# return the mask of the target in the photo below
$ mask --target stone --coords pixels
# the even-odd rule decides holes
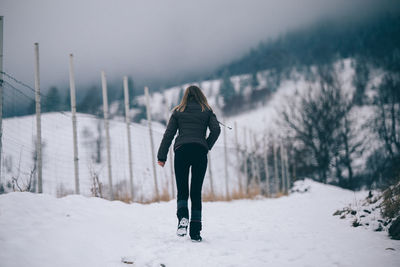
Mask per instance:
[[[392,239],[399,240],[400,240],[400,216],[398,216],[392,223],[390,227],[389,228],[389,235],[390,235]]]

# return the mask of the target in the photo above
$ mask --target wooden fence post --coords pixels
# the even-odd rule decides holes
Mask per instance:
[[[287,194],[289,194],[289,190],[291,185],[290,176],[289,169],[288,158],[288,154],[286,148],[285,151],[285,160],[286,178],[287,190]]]
[[[73,55],[74,54],[70,54],[69,75],[70,81],[70,85],[71,107],[72,119],[73,141],[73,149],[74,157],[73,155],[74,164],[75,186],[75,192],[76,194],[80,194],[79,178],[79,164],[77,138],[77,130],[76,109],[76,94],[74,74]]]
[[[246,128],[243,128],[244,136],[244,141],[243,139],[244,147],[244,165],[245,173],[244,178],[246,179],[245,183],[246,187],[246,195],[250,194],[249,193],[249,183],[248,168],[247,159],[248,161],[247,144],[247,133]]]
[[[252,188],[254,184],[256,179],[256,168],[255,152],[254,145],[252,140],[253,140],[252,132],[249,128],[248,132],[249,136],[250,154],[249,158],[250,156],[251,172],[250,185]]]
[[[228,160],[227,145],[226,128],[227,127],[223,127],[224,143],[224,161],[225,161],[224,165],[225,175],[226,193],[226,198],[228,199],[230,198],[229,187],[228,170]],[[225,118],[223,118],[223,123],[225,126]]]
[[[261,190],[261,181],[260,168],[258,159],[257,154],[257,144],[256,135],[257,134],[253,133],[254,151],[255,170],[256,171],[255,173],[256,181],[258,185],[258,189]]]
[[[281,167],[281,180],[282,190],[285,195],[287,192],[287,188],[285,174],[285,165],[284,154],[284,150],[282,142],[280,142],[280,149]]]
[[[269,198],[270,194],[270,185],[269,176],[268,159],[268,143],[267,143],[264,138],[264,150],[265,148],[264,155],[264,164],[266,179],[266,186],[265,191],[266,189],[266,194]]]
[[[125,114],[125,119],[127,132],[128,152],[128,159],[129,171],[130,187],[131,199],[133,202],[134,198],[134,191],[133,170],[132,154],[131,137],[130,127],[129,108],[129,95],[128,80],[127,76],[123,77],[124,94]]]
[[[42,150],[41,127],[41,106],[40,85],[40,81],[39,58],[39,44],[35,42],[34,46],[35,56],[35,92],[36,114],[36,127],[37,131],[36,148],[37,163],[38,185],[38,193],[43,193],[42,172]]]
[[[148,124],[150,141],[151,149],[152,161],[153,169],[153,173],[155,188],[155,192],[157,201],[161,200],[160,199],[158,185],[156,168],[155,155],[154,148],[154,144],[152,131],[151,122],[151,113],[149,95],[149,91],[147,85],[144,90],[145,92],[146,105],[147,115]]]
[[[240,169],[241,169],[240,158],[240,149],[238,141],[237,130],[237,124],[235,120],[234,125],[235,137],[236,153],[237,171],[238,182],[240,195],[244,194],[243,193],[242,175]]]
[[[110,136],[109,131],[108,110],[108,102],[107,87],[107,83],[105,73],[103,70],[101,73],[102,84],[103,102],[104,123],[106,135],[107,160],[108,171],[109,189],[110,197],[112,201],[114,198],[113,186],[112,181],[112,170],[111,157]]]
[[[275,194],[278,194],[279,192],[279,179],[278,175],[277,154],[277,149],[275,141],[273,144],[274,166],[274,172]]]

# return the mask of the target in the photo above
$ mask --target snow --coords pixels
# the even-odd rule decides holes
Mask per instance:
[[[291,80],[283,80],[276,92],[272,94],[264,106],[260,106],[250,111],[226,118],[225,124],[233,127],[236,122],[239,148],[244,149],[246,144],[248,151],[260,150],[264,145],[264,141],[271,142],[281,141],[288,132],[277,124],[280,109],[295,92],[303,93],[314,84],[306,80],[302,75],[294,73]],[[42,139],[45,145],[43,149],[43,184],[44,192],[60,196],[74,191],[74,176],[71,115],[68,111],[64,113],[50,113],[42,114]],[[35,151],[35,116],[3,119],[3,155],[0,182],[6,184],[11,178],[20,176],[21,180],[27,180],[34,165],[33,158]],[[80,186],[82,195],[91,196],[92,173],[96,172],[103,185],[108,186],[108,177],[106,160],[105,139],[103,143],[101,164],[94,162],[92,158],[95,150],[95,140],[99,134],[97,128],[100,123],[104,139],[103,121],[91,115],[77,114]],[[131,123],[131,133],[133,160],[133,176],[135,192],[135,201],[148,201],[154,198],[154,188],[149,133],[144,120],[142,124]],[[111,155],[113,184],[118,186],[128,193],[129,176],[126,128],[123,118],[115,116],[110,121]],[[366,159],[379,144],[376,137],[362,125],[371,118],[375,111],[372,105],[354,108],[360,140],[365,140],[365,150],[354,163],[354,173],[364,169]],[[177,104],[180,90],[190,84],[185,84],[151,94],[152,116],[155,120],[165,120],[168,116],[166,102],[169,107]],[[224,195],[225,181],[224,164],[224,134],[222,133],[210,154],[214,191],[219,195]],[[242,161],[236,155],[235,131],[222,127],[226,132],[228,151],[228,174],[231,192],[238,189],[237,162]],[[220,80],[201,81],[200,86],[206,95],[219,120],[223,121],[218,99]],[[353,70],[350,59],[340,60],[336,65],[343,88],[349,92],[354,89],[352,83]],[[174,179],[170,172],[170,160],[168,159],[164,169],[158,167],[156,169],[160,193],[166,189],[170,190]],[[154,149],[156,153],[166,126],[159,123],[153,122]],[[250,79],[250,75],[239,75],[231,78],[237,91],[242,80]],[[265,86],[268,71],[258,73],[260,87]],[[211,192],[210,177],[208,171],[203,192]],[[144,103],[144,97],[138,95],[137,102]],[[245,98],[250,92],[248,85],[244,90]],[[380,82],[375,78],[374,84]],[[255,137],[250,136],[250,131]]]
[[[306,180],[296,183],[295,189],[309,188],[305,193],[294,193],[286,197],[274,199],[240,200],[228,202],[206,202],[203,206],[203,243],[192,243],[188,237],[181,238],[175,235],[177,221],[175,217],[175,201],[149,204],[128,204],[96,198],[74,195],[58,198],[47,194],[11,193],[0,195],[0,261],[2,266],[41,266],[126,266],[120,259],[132,260],[136,266],[227,266],[400,266],[400,241],[390,240],[385,232],[374,232],[369,229],[351,227],[350,222],[331,215],[334,211],[365,196],[366,192],[354,192]]]

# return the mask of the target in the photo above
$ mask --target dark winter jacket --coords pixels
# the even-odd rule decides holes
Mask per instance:
[[[174,144],[174,151],[181,145],[189,143],[197,143],[203,145],[207,150],[211,150],[218,138],[221,130],[215,114],[210,110],[202,111],[199,103],[194,100],[189,100],[184,112],[177,111],[175,110],[171,116],[158,151],[158,160],[165,162],[167,158],[167,154],[172,141],[178,129],[180,130]],[[206,138],[206,131],[208,126],[210,130],[210,134]]]

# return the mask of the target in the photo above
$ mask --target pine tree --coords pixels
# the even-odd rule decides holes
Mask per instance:
[[[66,110],[71,110],[71,95],[69,90],[67,90],[66,93],[64,100],[64,104],[62,108],[62,110],[68,111]]]
[[[251,78],[251,86],[252,90],[254,90],[259,86],[259,82],[257,76],[257,72],[253,72]]]
[[[44,102],[44,110],[45,112],[60,111],[61,109],[61,96],[57,88],[57,87],[52,86],[54,87],[51,87],[46,96]]]
[[[225,71],[222,78],[222,82],[220,88],[220,94],[223,98],[225,105],[234,97],[235,93],[234,85],[233,84],[230,78],[229,72],[227,71]]]

